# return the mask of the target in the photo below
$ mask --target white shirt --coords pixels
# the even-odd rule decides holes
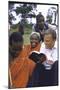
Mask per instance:
[[[57,59],[58,61],[58,54],[57,56],[58,51],[57,53],[57,47],[55,43],[55,45],[52,49],[48,49],[46,48],[44,43],[42,43],[42,45],[40,49],[40,53],[44,53],[47,57],[47,60],[52,60],[54,63]]]

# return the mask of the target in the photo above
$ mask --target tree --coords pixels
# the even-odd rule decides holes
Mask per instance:
[[[14,10],[14,3],[9,3],[8,6],[8,20],[10,25],[12,25],[12,19],[15,20],[15,18],[12,13]]]
[[[9,23],[13,24],[12,23],[12,20],[16,20],[16,19],[13,15],[12,13],[13,11],[16,12],[17,17],[20,13],[22,19],[24,19],[25,17],[25,19],[29,17],[30,18],[31,17],[35,17],[35,15],[33,14],[29,14],[35,7],[36,9],[36,4],[32,4],[24,3],[18,3],[19,6],[14,9],[14,7],[16,3],[9,2]]]

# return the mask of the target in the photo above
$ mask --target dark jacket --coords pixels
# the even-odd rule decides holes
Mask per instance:
[[[44,41],[43,38],[43,36],[40,32],[43,30],[39,29],[39,28],[37,24],[34,26],[34,29],[36,30],[33,30],[40,33],[41,39],[43,41]],[[44,25],[44,31],[48,29],[48,24],[46,22]]]
[[[58,85],[58,61],[56,61],[53,65],[51,70],[46,70],[43,64],[40,64],[40,63],[36,65],[36,67],[32,75],[32,76],[29,81],[27,87],[35,87],[48,86],[54,86]]]

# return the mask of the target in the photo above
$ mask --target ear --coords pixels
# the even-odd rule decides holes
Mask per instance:
[[[54,44],[56,40],[54,38]]]

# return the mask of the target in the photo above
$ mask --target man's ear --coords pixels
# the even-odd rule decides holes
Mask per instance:
[[[54,44],[55,42],[57,40],[54,40]]]

